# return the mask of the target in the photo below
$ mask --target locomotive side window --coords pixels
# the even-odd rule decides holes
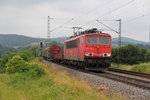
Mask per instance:
[[[81,37],[80,39],[81,45],[84,44],[84,37]]]
[[[86,39],[87,44],[91,44],[100,45],[109,45],[110,41],[110,38],[108,37],[87,37],[87,41]]]
[[[67,48],[77,48],[77,40],[74,40],[67,42],[66,45]]]

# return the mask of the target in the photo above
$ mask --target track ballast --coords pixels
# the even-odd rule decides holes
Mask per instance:
[[[149,75],[148,77],[146,75],[144,76],[145,75],[138,76],[142,73],[135,75],[137,74],[134,74],[135,73],[137,72],[134,72],[133,71],[133,75],[131,70],[131,72],[129,71],[128,71],[123,74],[128,74],[129,72],[129,75],[133,76],[131,77],[129,76],[125,76],[113,73],[109,73],[109,70],[107,73],[107,71],[103,73],[96,71],[97,72],[93,71],[89,71],[81,69],[79,69],[76,65],[76,67],[72,65],[67,65],[60,63],[56,63],[64,67],[72,68],[73,69],[86,73],[92,74],[97,76],[106,78],[116,81],[124,83],[137,87],[148,90],[150,90],[150,82],[148,79],[147,81],[145,80],[134,78],[133,77],[134,76],[139,77],[145,77],[147,78],[149,79]],[[122,73],[121,70],[119,72],[115,71],[117,73]],[[55,63],[57,62],[52,62]]]

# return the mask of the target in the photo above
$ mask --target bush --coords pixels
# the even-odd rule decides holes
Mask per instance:
[[[32,49],[25,50],[18,53],[12,53],[8,54],[2,59],[0,59],[0,72],[6,72],[10,74],[13,73],[18,74],[16,73],[21,74],[24,76],[22,77],[28,77],[35,78],[40,77],[45,74],[44,70],[41,68],[36,64],[31,64],[28,62],[34,58],[34,50],[35,52],[36,48],[30,48]]]
[[[136,64],[140,62],[138,62],[139,48],[138,47],[130,44],[126,46],[121,48],[121,63],[128,64]]]
[[[31,52],[33,56],[37,56],[38,54],[37,53],[37,49],[39,49],[38,46],[34,46],[29,49],[30,54]]]
[[[148,62],[150,61],[150,51],[148,51],[145,55],[145,61]]]
[[[6,64],[8,63],[10,59],[13,59],[11,58],[17,54],[15,53],[10,53],[6,55],[5,55],[3,59],[0,60],[0,73],[4,73],[6,68]]]
[[[28,61],[32,60],[34,56],[33,55],[29,50],[25,50],[18,53],[20,54],[17,54],[23,58],[23,60]]]
[[[145,55],[146,57],[147,51],[148,50],[141,48],[140,47],[139,52],[138,58],[139,62],[144,63],[142,62],[146,62]]]
[[[26,73],[27,76],[34,78],[40,77],[45,74],[44,70],[41,68],[36,64],[29,64],[29,71],[27,72]]]
[[[120,50],[120,63],[124,64],[128,64],[132,65],[133,64],[137,64],[141,63],[148,62],[150,61],[150,51],[149,53],[147,49],[139,48],[138,46],[129,44],[129,45],[121,47]],[[113,48],[112,51],[112,62],[117,63],[118,51],[120,49],[116,48]]]
[[[147,65],[146,63],[144,64],[135,65],[131,70],[133,71],[145,73],[150,73],[149,66],[150,65]]]
[[[29,70],[29,68],[28,63],[23,60],[23,58],[21,58],[21,57],[17,55],[18,56],[15,56],[10,60],[9,61],[6,65],[6,72],[11,73],[21,72],[25,72]]]
[[[43,69],[41,68],[36,64],[30,64],[24,61],[22,57],[21,59],[21,57],[17,55],[18,56],[14,56],[6,65],[6,72],[11,73],[23,73],[30,77],[34,78],[39,77],[45,74]]]
[[[10,53],[6,55],[5,55],[3,59],[2,58],[0,64],[1,66],[0,67],[5,67],[6,63],[8,63],[8,62],[12,57],[16,55],[16,53]]]

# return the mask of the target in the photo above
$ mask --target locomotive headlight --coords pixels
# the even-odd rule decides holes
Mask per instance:
[[[111,54],[112,53],[107,53],[107,57],[108,55],[110,58]]]
[[[85,56],[93,56],[93,53],[85,53]]]
[[[103,56],[106,57],[110,57],[111,55],[111,53],[103,53]]]

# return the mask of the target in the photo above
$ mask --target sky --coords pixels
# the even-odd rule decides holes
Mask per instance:
[[[121,19],[121,33],[123,37],[127,37],[142,41],[149,41],[149,36],[150,14],[150,0],[0,0],[0,34],[16,34],[28,36],[33,37],[46,38],[47,36],[47,17],[50,16],[50,31],[51,29],[50,36],[52,38],[65,36],[69,36],[73,35],[73,31],[72,27],[82,27],[82,30],[84,30],[93,28],[97,28],[102,30],[102,32],[111,34],[113,38],[118,36],[118,34],[101,24],[102,23],[108,26],[117,31],[118,31],[119,27],[119,22],[115,20],[117,20]],[[99,20],[101,23],[97,21],[95,20]]]

